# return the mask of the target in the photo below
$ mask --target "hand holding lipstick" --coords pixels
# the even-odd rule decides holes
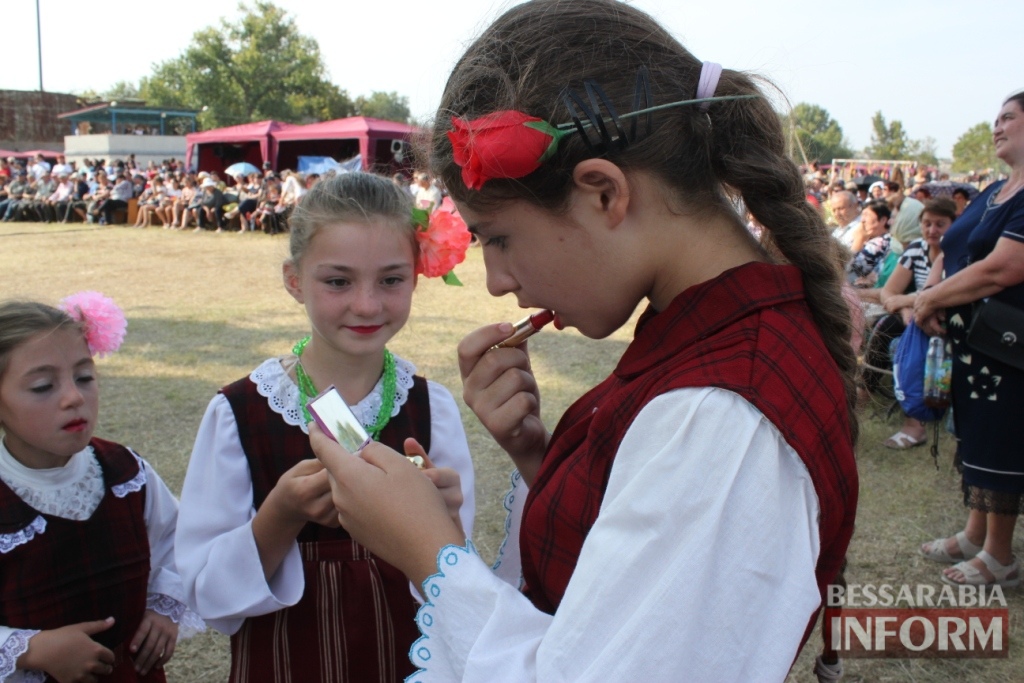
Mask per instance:
[[[514,331],[512,335],[503,341],[494,346],[495,349],[502,348],[513,348],[519,346],[549,323],[555,319],[555,312],[545,309],[528,316],[521,320],[514,325]]]
[[[523,353],[489,352],[501,342],[507,342],[516,330],[512,324],[503,323],[482,327],[472,332],[463,339],[458,348],[460,371],[463,382],[463,395],[466,402],[500,446],[509,454],[527,483],[532,483],[546,448],[549,435],[540,418],[540,397],[536,381],[532,373],[528,351],[521,340],[519,348]]]

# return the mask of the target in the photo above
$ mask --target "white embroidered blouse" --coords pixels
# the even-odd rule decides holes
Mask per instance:
[[[298,544],[294,542],[284,561],[269,582],[265,578],[250,525],[255,515],[251,478],[232,409],[226,398],[219,394],[212,399],[200,425],[182,491],[182,503],[177,532],[176,554],[189,605],[213,627],[225,634],[234,634],[246,618],[274,612],[298,603],[305,589]],[[428,455],[435,466],[454,468],[460,475],[464,501],[459,515],[467,535],[471,537],[475,509],[473,468],[459,409],[448,389],[428,379],[432,443]],[[287,423],[309,433],[302,418],[297,387],[283,368],[281,358],[270,358],[249,375],[272,409]],[[397,415],[408,399],[415,372],[413,364],[396,356],[396,395],[392,416]],[[381,404],[381,380],[352,410],[367,428],[374,423]]]
[[[438,572],[424,583],[427,600],[416,617],[423,636],[412,645],[411,657],[420,669],[406,680],[416,683],[526,683],[532,681],[784,681],[810,618],[820,602],[814,571],[819,551],[817,497],[806,466],[777,430],[755,407],[734,393],[716,388],[685,388],[660,395],[641,410],[620,443],[597,520],[586,537],[573,574],[555,615],[540,612],[521,592],[521,567],[518,538],[527,488],[517,473],[507,498],[507,536],[494,567],[485,565],[470,542],[466,547],[446,546],[438,555]]]
[[[114,495],[124,497],[148,487],[144,510],[151,555],[151,567],[146,608],[169,617],[179,625],[179,640],[187,638],[206,628],[201,619],[186,607],[183,588],[175,566],[173,540],[179,504],[152,466],[136,455],[140,465],[140,472],[130,481],[111,488]],[[105,495],[102,469],[91,446],[72,456],[65,467],[39,470],[26,467],[14,458],[0,441],[0,477],[21,499],[40,512],[72,520],[89,520]],[[0,625],[0,682],[44,681],[46,675],[37,671],[15,670],[16,659],[28,649],[30,640],[39,630],[16,629]],[[24,529],[15,533],[0,535],[0,557],[14,548],[27,543],[46,542],[46,520],[40,515]]]

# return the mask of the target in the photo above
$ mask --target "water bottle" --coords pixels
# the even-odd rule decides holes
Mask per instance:
[[[936,336],[931,338],[929,342],[925,365],[924,382],[924,404],[931,408],[941,410],[949,406],[952,368],[951,357],[946,353],[945,340],[941,337]]]

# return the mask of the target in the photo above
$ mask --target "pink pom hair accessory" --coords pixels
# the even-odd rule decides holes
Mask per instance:
[[[118,350],[125,337],[127,322],[122,309],[111,299],[96,291],[83,291],[71,295],[61,300],[59,308],[83,325],[87,343],[91,354],[103,357]]]

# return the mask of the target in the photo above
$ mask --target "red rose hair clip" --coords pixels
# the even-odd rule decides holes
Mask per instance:
[[[479,190],[484,183],[493,178],[521,178],[533,172],[556,151],[559,138],[573,131],[559,129],[543,120],[517,111],[499,111],[470,121],[456,117],[452,118],[453,130],[447,133],[453,147],[454,160],[462,169],[462,178],[468,189]]]
[[[454,273],[454,267],[463,261],[472,238],[464,221],[457,215],[443,209],[434,210],[414,208],[412,212],[412,219],[417,228],[416,237],[420,252],[416,267],[416,273],[429,277],[441,277],[446,284],[461,286],[462,284]]]
[[[556,152],[560,140],[568,134],[578,132],[592,152],[598,155],[625,147],[637,138],[637,118],[645,115],[647,132],[651,129],[651,114],[660,110],[699,103],[703,110],[711,101],[749,99],[758,95],[713,96],[718,77],[707,84],[703,68],[697,98],[650,107],[652,99],[647,68],[642,66],[638,73],[633,112],[618,116],[608,97],[594,79],[585,79],[583,83],[587,97],[583,98],[570,89],[563,95],[563,101],[569,110],[572,121],[555,125],[535,116],[512,110],[499,111],[470,120],[460,117],[452,117],[452,130],[447,133],[453,149],[453,159],[460,168],[463,182],[469,190],[479,190],[490,179],[516,179],[525,177],[536,170]],[[633,119],[628,135],[619,119]],[[721,66],[705,63],[717,67],[720,74]]]

